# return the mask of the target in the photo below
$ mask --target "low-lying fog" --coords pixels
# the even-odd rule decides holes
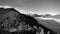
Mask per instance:
[[[54,20],[59,23],[60,23],[60,19],[52,18],[50,18],[46,17],[48,18],[38,17],[37,18],[45,20]]]

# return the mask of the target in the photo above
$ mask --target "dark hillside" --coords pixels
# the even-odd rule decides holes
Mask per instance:
[[[15,8],[9,8],[5,9],[1,9],[8,12],[4,13],[6,12],[1,12],[1,14],[4,14],[0,16],[0,34],[36,34],[38,31],[38,33],[42,33],[47,34],[49,30],[50,33],[48,34],[57,34],[55,32],[42,25],[39,23],[38,22],[36,19],[31,16],[30,16],[23,14],[22,14],[14,9]],[[16,29],[15,31],[13,30]],[[12,29],[12,30],[11,31],[11,29]]]

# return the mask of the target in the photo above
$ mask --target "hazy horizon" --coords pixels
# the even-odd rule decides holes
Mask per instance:
[[[56,14],[60,14],[60,0],[0,0],[0,5],[6,6],[5,5],[16,7],[23,11],[24,12],[31,12],[39,14],[50,14],[55,15]]]

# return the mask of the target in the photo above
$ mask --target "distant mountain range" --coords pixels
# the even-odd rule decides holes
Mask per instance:
[[[56,14],[58,15],[53,16],[53,18],[60,19],[60,14]]]
[[[44,14],[38,15],[40,14],[27,14],[34,17],[48,17],[53,15],[48,14],[42,15]]]
[[[36,14],[32,14],[31,16],[35,17],[39,17],[50,18],[60,19],[60,14],[54,15],[55,16],[48,14],[43,15],[41,14],[42,15]]]

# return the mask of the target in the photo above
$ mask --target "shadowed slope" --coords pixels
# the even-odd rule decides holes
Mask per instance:
[[[25,27],[26,25],[30,25],[28,27],[30,26],[34,32],[32,33],[31,31],[31,34],[33,34],[34,33],[35,34],[36,33],[36,31],[39,31],[39,27],[40,27],[44,29],[44,32],[46,32],[47,33],[49,30],[51,33],[52,34],[55,33],[53,31],[42,25],[40,23],[38,23],[38,21],[34,18],[32,16],[28,16],[28,15],[22,14],[15,10],[16,9],[10,8],[9,10],[7,8],[8,12],[7,13],[3,14],[3,16],[1,16],[1,21],[0,22],[1,26],[0,26],[1,28],[0,28],[0,32],[4,31],[3,33],[6,31],[7,32],[7,30],[10,31],[12,29],[13,30],[15,28],[15,29],[18,29],[16,31],[13,31],[15,34],[16,32],[21,33],[21,30],[19,30],[19,28],[21,28],[22,27],[23,30],[22,31],[24,32],[24,34],[26,34],[25,32],[27,31],[26,29],[25,29],[26,27]],[[38,29],[34,28],[35,25]],[[30,30],[28,30],[28,33]],[[11,32],[8,32],[8,33],[11,33]],[[5,9],[5,11],[7,10]],[[20,26],[18,27],[18,26]],[[1,29],[3,29],[1,30]],[[2,12],[3,13],[3,12]]]
[[[37,19],[38,23],[39,23],[48,28],[49,29],[53,30],[55,32],[59,32],[60,34],[60,23],[59,23],[54,20],[47,20],[49,19],[46,20],[35,17]]]

